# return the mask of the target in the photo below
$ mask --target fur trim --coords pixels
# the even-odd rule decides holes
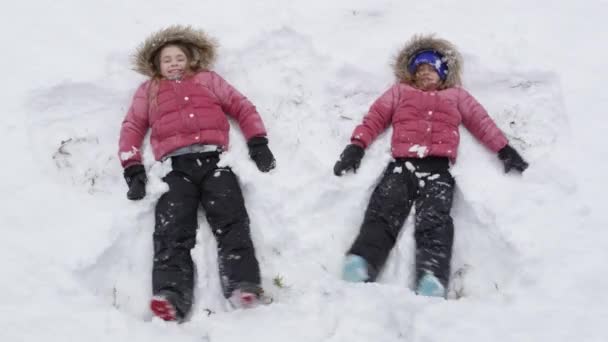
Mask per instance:
[[[399,81],[409,84],[413,84],[413,78],[408,69],[409,60],[419,51],[428,49],[436,51],[443,55],[448,68],[448,74],[441,87],[443,89],[461,85],[462,60],[462,56],[454,45],[446,40],[437,38],[432,34],[427,35],[416,35],[410,39],[400,51],[395,59],[393,66],[394,73]]]
[[[174,25],[154,33],[138,46],[132,60],[134,70],[139,73],[151,77],[158,76],[159,72],[154,65],[153,61],[156,54],[161,48],[169,43],[176,42],[185,43],[191,50],[193,58],[191,62],[191,68],[196,71],[209,69],[216,57],[216,48],[217,44],[214,39],[210,38],[204,31],[195,29],[190,26]]]

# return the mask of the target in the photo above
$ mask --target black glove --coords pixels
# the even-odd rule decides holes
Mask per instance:
[[[364,150],[361,146],[354,144],[349,144],[344,150],[340,156],[340,159],[336,163],[334,167],[334,173],[336,176],[340,176],[347,172],[348,170],[352,169],[355,173],[360,164],[361,160],[364,155]]]
[[[507,145],[500,150],[499,149],[498,155],[499,159],[503,161],[505,173],[508,173],[513,168],[521,173],[530,165],[526,162],[525,162],[518,152],[509,145]]]
[[[265,137],[252,137],[247,143],[249,150],[249,154],[252,160],[255,162],[258,169],[263,172],[267,172],[275,168],[276,162],[274,157],[268,146],[268,139]]]
[[[127,198],[131,200],[139,200],[145,197],[146,193],[145,187],[147,180],[145,169],[140,163],[136,165],[132,165],[126,168],[123,174],[129,189],[127,193]]]

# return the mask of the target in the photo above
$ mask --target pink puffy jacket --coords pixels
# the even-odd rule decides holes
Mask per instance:
[[[351,142],[365,148],[392,123],[393,127],[391,146],[393,157],[414,157],[423,158],[427,156],[439,156],[448,157],[455,162],[460,138],[458,128],[461,121],[469,131],[486,146],[495,152],[507,145],[507,139],[489,116],[486,111],[467,91],[460,87],[454,87],[437,91],[422,91],[403,83],[398,83],[393,86],[374,102],[369,112],[363,119],[363,123],[356,127],[351,138]]]
[[[264,124],[254,105],[228,83],[213,71],[203,71],[180,80],[169,80],[147,81],[137,89],[130,108],[122,124],[119,142],[119,157],[123,167],[141,163],[142,159],[140,149],[145,135],[151,127],[150,143],[156,160],[179,148],[195,144],[212,144],[227,148],[229,140],[229,124],[225,114],[229,114],[235,118],[247,140],[253,137],[266,135]]]

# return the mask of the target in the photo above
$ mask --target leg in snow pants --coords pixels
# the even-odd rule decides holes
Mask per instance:
[[[449,162],[447,158],[429,157],[423,159],[407,158],[399,159],[389,164],[381,180],[372,194],[360,231],[349,252],[364,258],[369,264],[370,281],[374,281],[384,264],[413,205],[416,209],[415,218],[416,267],[416,282],[426,273],[433,273],[447,289],[449,279],[454,229],[450,214],[455,184],[454,178],[449,172]]]
[[[201,203],[213,233],[217,241],[219,268],[224,294],[227,298],[236,288],[260,289],[260,272],[249,230],[249,220],[244,201],[236,176],[229,168],[216,166],[220,156],[215,152],[182,155],[172,158],[172,171],[163,179],[169,186],[169,190],[161,196],[156,206],[156,220],[154,236],[154,256],[152,282],[154,295],[164,294],[175,306],[182,318],[189,312],[193,301],[194,273],[194,264],[190,253],[195,244],[198,208]]]

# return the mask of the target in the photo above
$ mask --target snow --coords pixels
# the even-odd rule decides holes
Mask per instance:
[[[127,152],[122,152],[118,155],[120,155],[120,160],[123,161],[128,160],[138,153],[138,149],[133,146],[131,151]],[[72,140],[69,140],[65,142],[68,142]]]
[[[243,341],[573,341],[606,341],[608,237],[605,196],[607,167],[604,136],[608,128],[604,65],[608,51],[603,45],[608,1],[493,1],[491,6],[479,0],[404,2],[390,0],[280,1],[121,1],[89,2],[66,0],[47,2],[28,0],[4,3],[1,17],[3,49],[1,60],[5,76],[0,127],[5,165],[2,169],[2,218],[0,341]],[[267,174],[260,173],[248,156],[245,140],[236,126],[231,131],[231,148],[220,160],[239,176],[250,217],[253,238],[261,265],[264,286],[274,303],[249,310],[232,310],[221,294],[214,238],[202,213],[193,257],[197,266],[196,301],[190,321],[179,326],[152,319],[148,311],[154,204],[167,187],[160,179],[170,168],[169,163],[154,163],[149,145],[141,149],[149,177],[146,199],[128,202],[117,150],[118,132],[133,93],[143,78],[130,70],[129,55],[149,33],[176,22],[201,27],[221,43],[215,70],[255,103],[265,121],[278,168]],[[457,45],[464,56],[464,82],[531,165],[523,175],[504,174],[500,162],[462,127],[458,161],[452,170],[457,182],[453,213],[456,230],[449,300],[426,298],[413,294],[413,220],[409,218],[377,284],[350,284],[339,280],[344,253],[358,231],[370,193],[390,159],[390,132],[384,133],[368,149],[357,173],[335,178],[332,167],[369,105],[393,83],[391,59],[414,33],[435,32]]]
[[[411,146],[408,151],[411,152],[415,152],[420,158],[424,157],[427,153],[428,148],[427,146],[423,146],[416,144],[412,146]],[[431,113],[430,110],[429,113]]]

